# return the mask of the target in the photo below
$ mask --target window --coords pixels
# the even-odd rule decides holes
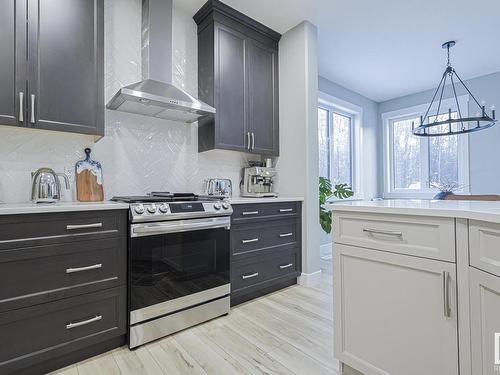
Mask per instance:
[[[356,199],[360,197],[360,165],[359,160],[360,150],[359,143],[360,137],[357,135],[361,116],[361,109],[358,107],[340,100],[329,97],[330,100],[321,99],[326,95],[320,95],[320,100],[318,108],[318,131],[319,153],[319,175],[327,178],[331,180],[333,184],[345,183],[354,189]]]
[[[413,123],[418,127],[420,116],[424,115],[428,105],[423,105],[389,113],[383,114],[384,130],[384,196],[388,198],[410,198],[414,197],[431,198],[436,194],[438,185],[456,185],[460,191],[468,191],[468,135],[433,137],[417,137],[412,134]],[[445,113],[440,114],[436,120],[440,121],[447,118],[449,108],[454,119],[458,117],[456,103],[450,100],[443,100],[443,109]],[[467,108],[467,96],[460,97],[460,107],[464,116],[463,108]],[[430,116],[431,123],[437,116]]]

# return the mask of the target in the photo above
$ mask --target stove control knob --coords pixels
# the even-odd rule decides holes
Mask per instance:
[[[227,210],[228,208],[229,210],[230,204],[227,202],[223,202],[222,205],[223,209]]]
[[[213,206],[216,211],[217,209],[217,211],[221,209],[221,205],[220,202],[215,202]]]
[[[141,204],[140,204],[134,207],[134,209],[135,213],[140,215],[144,213],[144,206]]]
[[[162,213],[167,213],[168,211],[168,205],[166,204],[161,204],[159,207],[159,211]]]
[[[147,211],[152,214],[156,213],[156,211],[157,209],[155,204],[152,204],[147,207]]]

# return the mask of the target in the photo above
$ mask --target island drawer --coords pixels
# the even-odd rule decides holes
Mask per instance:
[[[469,220],[469,239],[470,265],[481,270],[488,272],[495,275],[500,276],[500,224],[473,220]]]
[[[300,216],[300,202],[278,202],[274,203],[261,203],[239,204],[233,204],[233,212],[232,219],[233,223],[247,222],[265,220],[271,218],[291,218]]]
[[[233,255],[238,255],[249,254],[272,247],[296,244],[300,237],[300,223],[295,219],[289,219],[287,220],[278,220],[262,223],[258,223],[251,225],[233,226],[231,236],[232,240],[231,247]]]
[[[127,210],[99,210],[97,211],[71,212],[57,213],[43,213],[10,215],[0,216],[0,249],[18,247],[39,245],[72,241],[83,241],[87,239],[126,236],[127,230]]]
[[[450,218],[381,214],[334,211],[333,222],[334,242],[341,244],[350,245],[397,253],[453,262],[455,262],[455,220]]]
[[[0,288],[0,311],[15,309],[49,301],[126,284],[126,262],[127,256],[126,237],[116,238],[20,248],[5,250],[0,250],[0,285],[8,285],[8,288]]]
[[[99,292],[7,312],[0,313],[0,332],[2,332],[2,350],[0,350],[0,373],[7,373],[53,357],[57,354],[64,354],[94,344],[99,340],[106,340],[125,334],[126,330],[126,290],[124,286],[117,288],[109,289]]]

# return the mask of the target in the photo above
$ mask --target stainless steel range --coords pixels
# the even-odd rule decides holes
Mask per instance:
[[[133,348],[148,342],[200,323],[228,313],[230,306],[229,254],[230,250],[229,230],[230,226],[231,205],[225,201],[202,199],[193,194],[152,193],[143,197],[116,197],[112,199],[130,203],[129,274],[129,347]]]

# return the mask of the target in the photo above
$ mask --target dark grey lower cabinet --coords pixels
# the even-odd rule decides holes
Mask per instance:
[[[127,303],[126,280],[127,254],[127,209],[89,212],[31,214],[0,216],[0,336],[2,342],[0,348],[0,374],[42,374],[125,344]],[[88,224],[101,224],[90,228]]]
[[[231,230],[231,306],[235,305],[280,289],[295,284],[301,272],[301,202],[281,202],[279,203],[235,204]]]

